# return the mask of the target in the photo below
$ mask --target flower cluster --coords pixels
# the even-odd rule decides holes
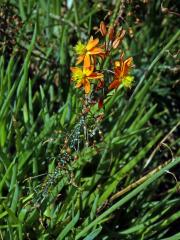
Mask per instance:
[[[83,88],[85,92],[84,97],[80,98],[82,105],[81,113],[77,116],[75,126],[70,130],[63,134],[62,131],[59,140],[61,150],[50,159],[57,160],[58,164],[54,172],[47,177],[43,184],[40,185],[34,190],[35,194],[35,202],[41,204],[47,197],[52,188],[60,178],[67,174],[70,184],[76,185],[74,181],[72,163],[73,162],[79,159],[79,151],[84,147],[91,147],[98,152],[97,142],[100,142],[104,140],[104,134],[101,124],[104,118],[103,100],[104,100],[109,92],[117,88],[121,85],[127,88],[131,87],[134,78],[130,75],[130,71],[133,65],[132,57],[124,59],[124,53],[120,50],[120,58],[114,61],[114,57],[117,53],[117,52],[125,35],[125,30],[116,26],[112,27],[112,26],[107,27],[103,21],[98,29],[100,33],[103,41],[100,43],[99,38],[94,38],[92,35],[86,44],[79,41],[74,48],[76,55],[76,66],[70,68],[72,73],[72,77],[71,79],[74,83],[76,88]],[[93,111],[93,106],[98,102],[99,111]],[[111,66],[108,69],[107,66]]]
[[[102,89],[106,92],[116,89],[122,84],[125,88],[131,88],[134,78],[129,73],[133,65],[133,61],[131,57],[124,59],[124,54],[122,50],[120,55],[119,60],[114,61],[112,65],[111,69],[104,69],[106,61],[113,62],[111,60],[113,51],[118,49],[125,35],[125,29],[121,28],[117,30],[117,26],[111,27],[113,26],[107,27],[103,21],[100,24],[99,30],[105,41],[101,44],[99,43],[99,39],[91,36],[87,44],[84,44],[79,40],[74,49],[77,56],[76,62],[76,66],[71,68],[72,76],[71,80],[75,83],[75,88],[84,88],[85,94],[89,95],[90,94],[99,90]],[[105,79],[105,72],[111,73],[112,76]]]
[[[82,86],[84,87],[86,95],[87,94],[91,91],[90,85],[90,81],[93,80],[98,79],[103,79],[103,74],[95,71],[95,65],[96,57],[100,56],[103,57],[105,53],[102,47],[98,46],[99,40],[98,38],[94,39],[91,37],[87,44],[88,45],[85,45],[80,42],[79,41],[75,47],[76,54],[78,55],[76,64],[79,64],[83,62],[83,67],[71,67],[72,75],[72,80],[76,82],[76,87],[78,88]]]

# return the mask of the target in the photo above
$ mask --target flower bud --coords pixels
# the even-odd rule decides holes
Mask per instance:
[[[166,8],[162,6],[161,5],[161,9],[162,13],[167,14],[169,12],[168,8]]]
[[[124,38],[126,31],[127,30],[122,29],[122,30],[119,37],[122,39]]]
[[[108,35],[110,40],[113,40],[114,36],[114,28],[111,26],[110,26],[108,31]]]
[[[70,146],[69,148],[68,146],[66,150],[67,154],[70,154],[71,152]]]
[[[64,143],[66,146],[68,144],[68,140],[69,139],[65,138]]]
[[[113,49],[119,48],[118,47],[122,39],[119,37],[115,39],[112,44]]]
[[[78,161],[78,156],[76,154],[74,157],[75,162],[77,159]]]
[[[107,32],[105,23],[102,21],[101,20],[100,26],[100,30],[101,34],[103,37],[106,36]]]

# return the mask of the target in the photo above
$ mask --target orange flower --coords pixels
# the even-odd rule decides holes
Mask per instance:
[[[115,61],[114,68],[115,75],[114,78],[113,82],[110,85],[108,89],[110,90],[113,89],[117,89],[122,82],[125,87],[131,87],[132,83],[134,78],[132,76],[128,76],[129,71],[132,66],[132,57],[130,57],[124,61],[123,59],[123,55],[122,54],[119,61]]]
[[[87,45],[83,44],[79,41],[75,47],[75,51],[79,56],[77,58],[77,64],[82,63],[80,62],[85,61],[86,63],[86,65],[90,65],[90,56],[94,57],[97,56],[103,56],[105,52],[104,52],[103,48],[98,46],[99,40],[98,38],[95,39],[94,40],[92,36],[91,37],[88,42]]]
[[[76,87],[79,88],[82,86],[84,87],[86,95],[87,94],[89,93],[91,89],[90,88],[90,82],[88,81],[95,79],[101,79],[103,78],[103,74],[102,73],[94,72],[94,66],[87,66],[84,64],[83,68],[75,67],[71,67],[72,75],[72,80],[76,82]]]

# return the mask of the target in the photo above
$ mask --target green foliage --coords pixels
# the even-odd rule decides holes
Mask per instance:
[[[178,187],[179,183],[178,170],[180,162],[179,153],[179,138],[177,132],[179,125],[178,101],[179,97],[178,74],[179,70],[177,49],[180,32],[177,28],[178,24],[177,16],[173,12],[177,12],[177,7],[168,1],[164,4],[170,12],[166,14],[161,11],[161,1],[127,3],[123,7],[123,1],[88,1],[30,0],[26,1],[20,0],[1,3],[1,13],[6,3],[7,8],[12,7],[14,16],[20,16],[22,25],[15,21],[12,27],[19,30],[13,32],[16,43],[7,42],[9,32],[4,30],[4,38],[0,38],[0,196],[0,235],[2,239],[82,239],[86,240],[99,239],[136,239],[147,240],[160,239],[169,240],[179,239],[177,223],[180,217]],[[80,93],[70,85],[70,66],[74,64],[73,46],[79,38],[83,41],[87,40],[90,35],[95,33],[91,27],[99,24],[106,14],[108,10],[112,10],[112,15],[106,20],[112,22],[124,10],[125,20],[121,19],[125,29],[133,31],[134,37],[128,36],[122,43],[126,55],[133,56],[135,65],[133,72],[135,83],[132,89],[126,92],[120,87],[114,94],[110,93],[105,102],[105,117],[100,128],[104,136],[103,142],[98,139],[94,147],[80,146],[77,160],[70,159],[64,168],[60,154],[67,134],[72,133],[72,139],[80,118],[79,113],[81,108]],[[93,106],[92,112],[97,112],[97,106]],[[128,190],[120,194],[120,190]],[[61,166],[57,168],[59,162]]]

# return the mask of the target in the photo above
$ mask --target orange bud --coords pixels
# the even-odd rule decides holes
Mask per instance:
[[[114,36],[114,28],[110,26],[108,31],[108,35],[110,40],[113,40]]]
[[[112,44],[113,49],[119,48],[118,47],[122,39],[119,37],[115,39]]]
[[[120,83],[120,81],[116,80],[115,80],[109,85],[108,90],[117,89],[119,87]]]
[[[118,48],[118,47],[125,35],[126,32],[123,28],[120,33],[119,31],[118,37],[115,37],[117,38],[113,41],[112,46],[114,49]]]
[[[120,34],[120,38],[123,39],[125,35],[126,31],[127,30],[122,29],[121,33]]]
[[[102,35],[102,36],[106,36],[107,32],[105,23],[102,21],[101,20],[100,27],[100,31]]]

